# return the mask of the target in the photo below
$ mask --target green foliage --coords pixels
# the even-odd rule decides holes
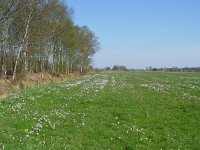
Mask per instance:
[[[42,0],[4,0],[0,2],[0,70],[0,74],[4,71],[11,70],[19,74],[23,72],[33,72],[50,71],[53,73],[65,73],[67,68],[71,72],[74,70],[86,70],[91,63],[91,57],[95,54],[99,47],[98,39],[92,31],[86,26],[81,27],[74,24],[73,17],[73,11],[63,0],[48,0],[50,1]]]
[[[200,149],[200,135],[200,73],[177,73],[155,72],[115,72],[109,72],[80,78],[57,84],[51,84],[40,87],[24,90],[18,93],[13,94],[7,99],[0,102],[0,148],[11,149],[107,149]]]

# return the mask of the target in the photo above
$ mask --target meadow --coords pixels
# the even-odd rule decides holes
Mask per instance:
[[[0,149],[17,150],[17,149],[36,150],[43,150],[67,149],[72,150],[89,149],[93,150],[97,149],[114,150],[148,149],[163,150],[167,149],[178,150],[188,149],[195,150],[200,149],[200,73],[186,73],[148,72],[130,72],[106,72],[94,75],[76,78],[65,82],[50,84],[38,87],[26,89],[12,94],[7,98],[0,101]]]

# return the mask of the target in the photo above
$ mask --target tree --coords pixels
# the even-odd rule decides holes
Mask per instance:
[[[94,33],[86,26],[80,27],[74,24],[72,17],[73,13],[73,10],[61,0],[6,0],[0,1],[0,74],[7,70],[11,70],[13,73],[13,81],[18,76],[33,72],[41,72],[48,71],[53,74],[68,73],[79,70],[81,74],[88,69],[92,61],[92,57],[99,48],[98,40]]]
[[[117,71],[121,71],[119,70],[123,71],[121,70],[126,71],[127,71],[127,68],[126,67],[122,65],[123,66],[115,65],[114,65],[112,69],[112,70]]]

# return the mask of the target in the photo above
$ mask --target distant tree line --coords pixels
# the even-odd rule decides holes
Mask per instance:
[[[110,67],[106,67],[102,70],[111,71],[109,70],[118,71],[125,71],[129,70],[125,67],[127,66],[119,65],[114,65],[112,69]]]
[[[73,10],[66,4],[64,0],[1,0],[0,3],[0,75],[2,75],[9,71],[12,76],[13,80],[20,75],[25,75],[31,72],[42,72],[47,71],[54,74],[65,73],[70,73],[75,71],[79,71],[82,73],[87,70],[91,63],[92,57],[99,48],[99,43],[97,38],[93,32],[86,26],[81,27],[74,24],[73,19]]]
[[[200,72],[200,67],[188,67],[180,68],[176,67],[166,68],[167,67],[163,68],[149,67],[145,70],[152,71],[161,71],[176,72]]]
[[[168,68],[165,67],[163,68],[149,67],[145,69],[127,69],[126,66],[120,65],[122,66],[118,65],[114,65],[111,69],[111,67],[106,67],[102,70],[107,71],[159,71],[174,72],[200,72],[200,67],[188,67],[180,68],[176,67]]]

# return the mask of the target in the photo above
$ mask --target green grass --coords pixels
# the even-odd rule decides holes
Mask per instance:
[[[83,77],[58,84],[51,84],[37,88],[27,89],[14,94],[5,100],[0,102],[0,149],[29,149],[27,150],[46,149],[50,150],[59,149],[70,149],[74,150],[79,149],[110,149],[114,150],[149,149],[174,149],[187,149],[196,150],[200,149],[200,73],[177,73],[155,72],[109,72],[87,77]]]

